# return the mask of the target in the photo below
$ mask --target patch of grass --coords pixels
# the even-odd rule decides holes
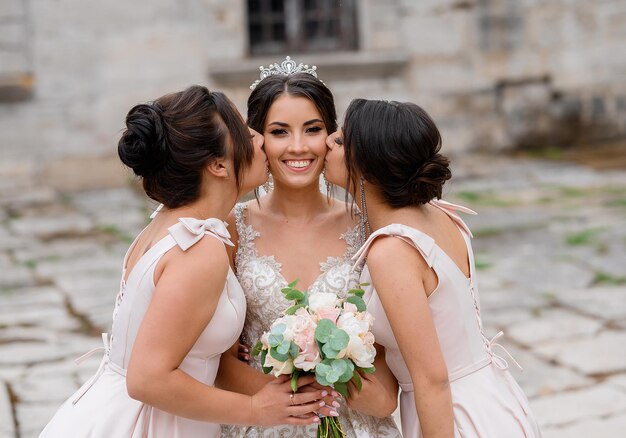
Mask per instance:
[[[533,307],[531,310],[531,312],[532,316],[536,318],[540,317],[542,312],[541,308],[537,307]]]
[[[98,227],[99,231],[113,236],[127,243],[132,243],[134,239],[130,234],[123,231],[115,225],[105,225]]]
[[[581,189],[572,187],[561,187],[560,191],[559,189],[561,195],[567,197],[579,198],[587,195],[587,192]]]
[[[595,274],[593,282],[594,284],[615,285],[622,285],[626,284],[626,276],[615,276],[609,273],[600,271]]]
[[[504,199],[493,192],[486,192],[464,191],[459,192],[455,195],[461,200],[468,203],[480,205],[502,207],[508,207],[512,206],[516,204],[516,202],[509,200]]]
[[[478,271],[483,271],[489,269],[493,264],[484,260],[479,259],[475,259],[475,269]]]
[[[534,149],[528,151],[528,156],[533,158],[553,160],[559,160],[563,158],[563,150],[559,148],[555,147],[545,147],[543,148]]]
[[[555,301],[557,297],[555,292],[551,291],[547,291],[543,293],[543,297],[547,300],[550,301]]]
[[[491,237],[500,235],[504,233],[505,231],[504,229],[496,228],[490,228],[486,228],[478,229],[473,231],[474,238],[475,237]]]
[[[607,201],[605,205],[611,207],[626,207],[626,198],[622,198],[624,199],[615,199]]]
[[[38,262],[39,261],[30,259],[31,260],[25,260],[22,264],[28,268],[33,269],[37,267]]]
[[[587,245],[593,242],[596,236],[603,229],[596,228],[592,228],[576,232],[567,234],[565,240],[568,245],[573,246],[580,246]]]

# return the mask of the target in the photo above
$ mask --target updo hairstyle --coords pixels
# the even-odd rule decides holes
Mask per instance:
[[[235,106],[222,92],[210,92],[205,86],[194,85],[182,91],[162,96],[153,102],[134,106],[126,116],[126,128],[118,144],[118,154],[122,162],[133,170],[142,180],[144,190],[149,197],[169,208],[175,208],[186,205],[198,199],[200,194],[203,171],[212,160],[229,156],[233,157],[236,183],[239,188],[243,171],[251,164],[254,153],[249,132]]]
[[[348,186],[351,193],[355,194],[357,185],[356,175],[360,174],[364,179],[378,188],[388,205],[396,208],[424,204],[432,200],[441,198],[444,183],[451,178],[448,158],[439,153],[441,146],[441,135],[433,120],[422,108],[415,104],[374,100],[354,99],[346,111],[343,128],[345,160],[348,171]]]
[[[254,89],[248,99],[247,124],[259,133],[263,134],[268,112],[273,102],[280,96],[284,94],[306,98],[313,102],[320,114],[329,134],[337,130],[336,113],[332,92],[317,78],[307,73],[297,73],[289,75],[271,75],[261,81]]]

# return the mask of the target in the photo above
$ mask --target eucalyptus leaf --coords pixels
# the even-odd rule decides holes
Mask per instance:
[[[359,370],[367,374],[370,374],[375,372],[376,370],[376,368],[372,366],[373,367],[367,368],[360,368]]]
[[[261,353],[261,359],[260,357],[261,365],[262,369],[265,374],[269,374],[272,370],[274,368],[270,367],[266,367],[265,364],[266,357],[268,353],[268,350],[263,350]]]
[[[342,350],[348,346],[350,338],[346,331],[336,328],[332,333],[329,340],[329,343],[332,348],[339,351]]]
[[[285,354],[289,353],[291,345],[291,342],[286,340],[283,340],[280,345],[279,344],[276,348],[277,352],[281,354]]]
[[[353,373],[352,380],[356,387],[358,391],[361,391],[362,389],[362,380],[360,375],[356,369]]]
[[[306,306],[303,304],[296,304],[287,309],[285,312],[286,315],[294,315],[298,309],[303,308]]]
[[[254,357],[258,356],[261,352],[263,348],[263,345],[261,341],[257,341],[251,352],[251,355]]]
[[[343,396],[348,399],[349,395],[346,383],[339,382],[335,382],[337,383],[334,383],[333,388]]]
[[[271,348],[272,347],[276,347],[282,343],[284,338],[283,334],[278,334],[270,333],[268,337],[268,342]]]
[[[346,365],[345,370],[342,375],[339,376],[338,381],[341,382],[345,383],[349,381],[353,376],[354,370],[354,366],[352,362],[347,360],[342,360]]]
[[[296,279],[294,280],[288,284],[288,287],[291,288],[295,287],[299,281],[299,279]]]
[[[364,312],[366,309],[366,305],[364,300],[359,296],[351,296],[346,299],[347,302],[354,304],[359,312]]]
[[[271,333],[276,334],[280,334],[284,333],[287,327],[285,323],[281,323],[276,325],[271,329]]]
[[[296,343],[292,341],[290,344],[290,346],[289,353],[292,358],[293,359],[295,359],[297,357],[300,352],[300,348],[299,347]]]
[[[297,383],[299,376],[299,370],[295,368],[291,376],[291,388],[294,393],[297,392],[298,388]]]
[[[322,350],[320,350],[324,353],[324,357],[327,358],[331,359],[335,359],[338,354],[339,354],[340,350],[336,350],[332,348],[330,344],[327,343],[322,346]]]
[[[299,290],[293,289],[287,293],[285,294],[285,298],[290,301],[293,300],[297,301],[301,300],[305,298],[305,294]]]
[[[333,331],[336,327],[334,323],[329,319],[321,319],[318,323],[315,332],[315,339],[323,343],[327,343],[328,342]]]
[[[278,352],[276,348],[272,347],[269,351],[271,356],[272,357],[278,361],[283,362],[287,361],[289,359],[289,355],[286,353],[282,353]]]
[[[356,296],[363,297],[363,296],[365,292],[363,289],[350,289],[348,292],[348,294],[352,294]]]

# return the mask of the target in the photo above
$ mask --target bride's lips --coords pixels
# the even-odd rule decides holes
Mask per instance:
[[[315,160],[313,159],[297,159],[292,160],[282,160],[283,164],[291,171],[300,173],[301,172],[305,172],[311,168]]]

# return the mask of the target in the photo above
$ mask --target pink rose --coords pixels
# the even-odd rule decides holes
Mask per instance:
[[[320,320],[323,319],[328,319],[332,321],[334,323],[336,323],[338,317],[341,311],[341,309],[336,307],[322,307],[324,308],[319,308],[316,313],[316,314]]]

